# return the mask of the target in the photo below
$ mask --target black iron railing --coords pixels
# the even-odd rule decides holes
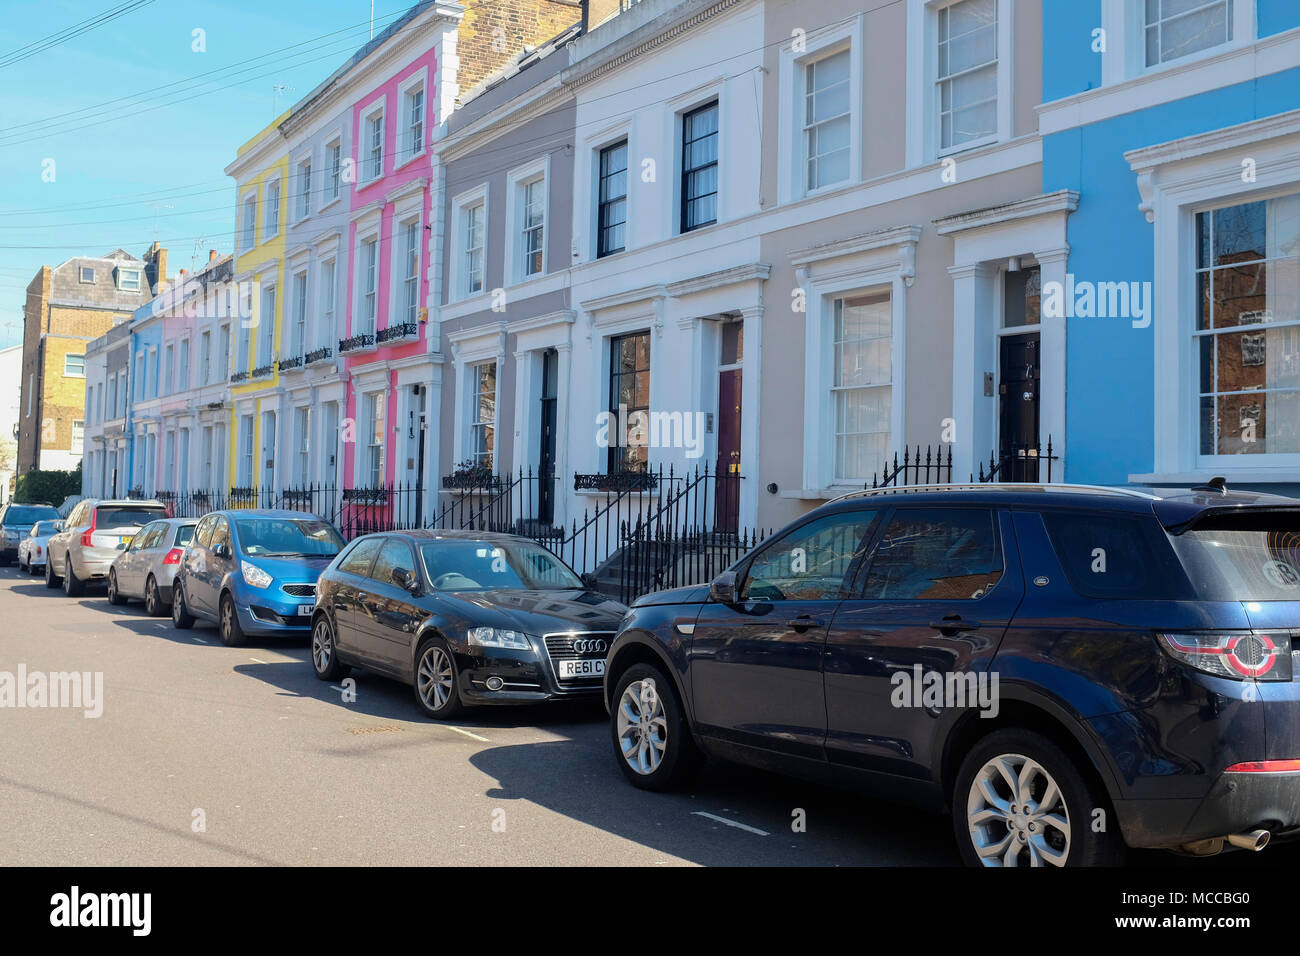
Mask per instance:
[[[236,384],[249,380],[249,373],[246,371],[238,371],[230,374],[230,381],[232,384]]]
[[[281,372],[294,369],[302,368],[304,364],[304,359],[302,355],[290,358],[283,358],[278,361],[278,367]]]
[[[332,349],[326,345],[309,352],[304,356],[306,364],[311,364],[329,359],[332,355]]]
[[[1060,459],[1054,452],[1051,436],[1049,434],[1045,449],[1036,444],[1006,443],[999,452],[990,454],[987,471],[983,462],[979,463],[978,478],[979,483],[1005,482],[1009,483],[1054,481],[1054,463]]]
[[[628,471],[603,474],[574,474],[574,491],[591,490],[605,492],[618,492],[630,490],[651,490],[658,486],[659,476],[652,471],[648,470],[644,472]]]
[[[340,354],[372,347],[375,345],[375,335],[372,333],[360,333],[339,341],[339,350]]]
[[[952,483],[952,444],[943,444],[936,449],[926,445],[923,455],[921,446],[916,446],[914,451],[905,445],[901,462],[896,451],[893,456],[892,463],[887,463],[881,474],[873,474],[871,482],[864,484],[864,488],[878,488],[902,485]]]
[[[407,322],[389,326],[376,334],[376,343],[381,344],[418,337],[418,326],[414,323]]]
[[[272,362],[253,369],[250,374],[251,378],[256,379],[271,376],[275,370],[275,366]]]

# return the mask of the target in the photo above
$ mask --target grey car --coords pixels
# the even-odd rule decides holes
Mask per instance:
[[[133,598],[142,598],[149,616],[162,616],[168,613],[172,599],[172,586],[186,548],[193,538],[199,520],[186,518],[163,518],[146,525],[126,544],[119,544],[119,553],[110,566],[107,597],[111,604],[120,605]]]
[[[64,523],[63,529],[51,538],[48,545],[45,578],[46,587],[53,589],[61,583],[65,593],[71,596],[80,596],[88,582],[107,580],[109,569],[119,552],[118,546],[124,540],[129,543],[142,526],[166,516],[166,506],[158,500],[104,500],[88,498],[78,502]]]

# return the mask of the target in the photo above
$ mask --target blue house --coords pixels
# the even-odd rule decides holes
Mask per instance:
[[[1282,0],[1046,0],[1043,16],[1043,102],[1039,109],[1044,194],[1067,189],[1079,197],[1067,221],[1068,256],[1065,281],[1042,284],[1042,321],[1066,323],[1066,477],[1078,482],[1184,484],[1223,474],[1230,485],[1300,494],[1300,2]]]

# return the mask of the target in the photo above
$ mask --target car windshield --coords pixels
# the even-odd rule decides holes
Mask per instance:
[[[1300,512],[1281,511],[1210,516],[1181,534],[1171,536],[1172,543],[1199,597],[1206,600],[1239,601],[1300,601]]]
[[[101,506],[96,509],[95,522],[96,529],[107,529],[129,527],[140,527],[164,516],[164,510],[160,508],[149,508],[134,506]]]
[[[577,575],[555,555],[540,546],[528,541],[503,543],[461,539],[441,539],[421,544],[420,551],[430,583],[435,589],[450,591],[510,589],[579,589],[584,586]]]
[[[46,506],[14,506],[9,508],[4,517],[4,526],[29,526],[43,519],[58,519],[58,513],[56,509]]]
[[[242,553],[249,556],[280,557],[334,557],[344,546],[344,541],[328,522],[310,518],[262,518],[240,518],[234,521]]]
[[[49,536],[57,533],[56,521],[39,521],[33,528],[31,533],[33,537]]]

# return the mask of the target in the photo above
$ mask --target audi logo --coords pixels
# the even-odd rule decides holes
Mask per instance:
[[[608,646],[606,641],[597,639],[591,640],[581,639],[572,641],[572,647],[575,652],[580,654],[599,653],[605,653]]]

